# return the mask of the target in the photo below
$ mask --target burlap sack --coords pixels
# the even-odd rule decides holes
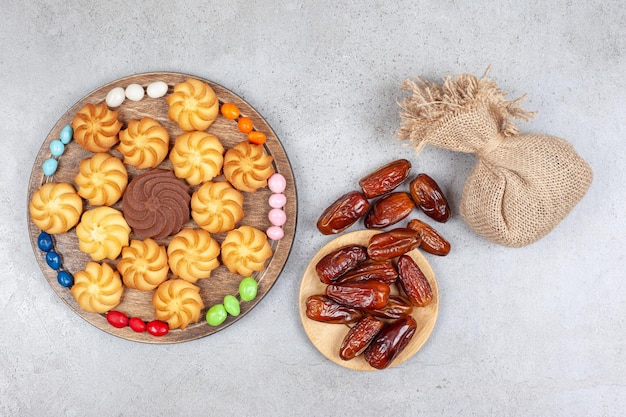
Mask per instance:
[[[401,103],[401,126],[398,132],[398,138],[410,140],[418,154],[426,144],[455,151],[477,154],[478,161],[465,182],[459,211],[466,222],[476,233],[490,241],[507,246],[520,247],[534,242],[546,235],[567,215],[588,190],[592,180],[592,170],[566,140],[542,134],[520,134],[511,119],[528,119],[534,115],[519,106],[523,97],[513,100],[505,100],[506,96],[486,74],[481,78],[465,74],[448,77],[439,85],[418,79],[404,81],[402,88],[411,92]]]

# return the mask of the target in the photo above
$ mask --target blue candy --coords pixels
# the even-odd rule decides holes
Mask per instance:
[[[58,162],[55,158],[50,158],[45,161],[42,165],[42,169],[45,176],[49,176],[53,175],[56,171],[58,167]]]
[[[61,266],[61,258],[59,254],[53,251],[50,251],[46,253],[46,262],[51,269],[58,270]]]
[[[52,155],[57,157],[62,155],[64,151],[65,146],[61,140],[58,139],[53,141],[50,144],[50,150],[52,154]]]
[[[65,145],[67,145],[72,139],[73,135],[73,131],[72,126],[68,124],[61,130],[60,135],[60,141]]]
[[[37,243],[39,249],[45,252],[48,252],[53,249],[53,241],[51,235],[46,232],[41,232],[39,236],[38,237]]]
[[[57,277],[58,283],[62,286],[67,288],[72,286],[74,282],[73,276],[65,270],[62,270],[58,272]]]

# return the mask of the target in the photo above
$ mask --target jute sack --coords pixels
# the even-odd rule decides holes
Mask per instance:
[[[481,78],[466,74],[446,77],[441,85],[419,80],[406,80],[401,88],[412,93],[401,101],[401,126],[398,132],[399,139],[410,141],[418,154],[426,144],[455,151],[476,154],[478,161],[465,182],[459,210],[466,223],[479,235],[490,241],[507,246],[520,247],[535,242],[550,232],[572,209],[588,190],[592,180],[592,172],[588,164],[579,156],[568,142],[556,137],[540,134],[520,134],[512,119],[528,120],[534,115],[519,106],[523,97],[513,100],[505,100],[506,93],[502,91],[486,75]]]

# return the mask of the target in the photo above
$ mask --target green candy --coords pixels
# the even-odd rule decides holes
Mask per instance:
[[[251,301],[256,297],[257,293],[258,284],[253,278],[249,277],[244,277],[240,283],[239,288],[239,294],[243,302],[244,301]]]
[[[233,316],[238,316],[240,313],[240,304],[236,297],[232,295],[226,295],[223,300],[223,304],[227,313]]]
[[[218,326],[224,322],[227,317],[227,312],[223,304],[216,304],[209,309],[206,314],[206,320],[209,325],[214,326]]]

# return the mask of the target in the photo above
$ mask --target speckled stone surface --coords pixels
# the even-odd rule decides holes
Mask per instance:
[[[0,416],[190,416],[213,415],[266,416],[356,415],[367,416],[622,416],[626,407],[626,362],[625,219],[626,4],[618,0],[578,2],[456,1],[338,2],[211,2],[81,2],[73,1],[3,2],[0,32],[0,77],[3,87],[0,122],[4,156],[0,169],[0,257]],[[270,294],[243,320],[211,337],[175,345],[146,345],[113,337],[84,322],[57,297],[37,266],[28,237],[26,192],[34,158],[51,127],[65,111],[89,92],[119,77],[150,71],[184,72],[211,79],[240,95],[262,114],[277,133],[290,158],[297,182],[299,208],[296,240],[285,269]],[[452,242],[453,250],[446,258],[429,257],[442,292],[439,316],[433,335],[419,353],[399,367],[380,372],[358,373],[328,362],[308,340],[299,321],[297,301],[300,279],[310,258],[330,239],[316,231],[315,219],[334,198],[354,188],[360,176],[395,158],[410,158],[416,170],[438,178],[453,207],[453,218],[438,229]],[[594,169],[594,181],[587,195],[552,233],[533,245],[518,249],[499,247],[476,237],[457,213],[464,182],[475,157],[427,147],[419,156],[394,138],[399,122],[400,83],[415,76],[435,80],[464,71],[481,76],[490,64],[492,78],[513,97],[527,94],[526,109],[539,111],[533,121],[519,124],[523,132],[540,132],[567,138]]]

